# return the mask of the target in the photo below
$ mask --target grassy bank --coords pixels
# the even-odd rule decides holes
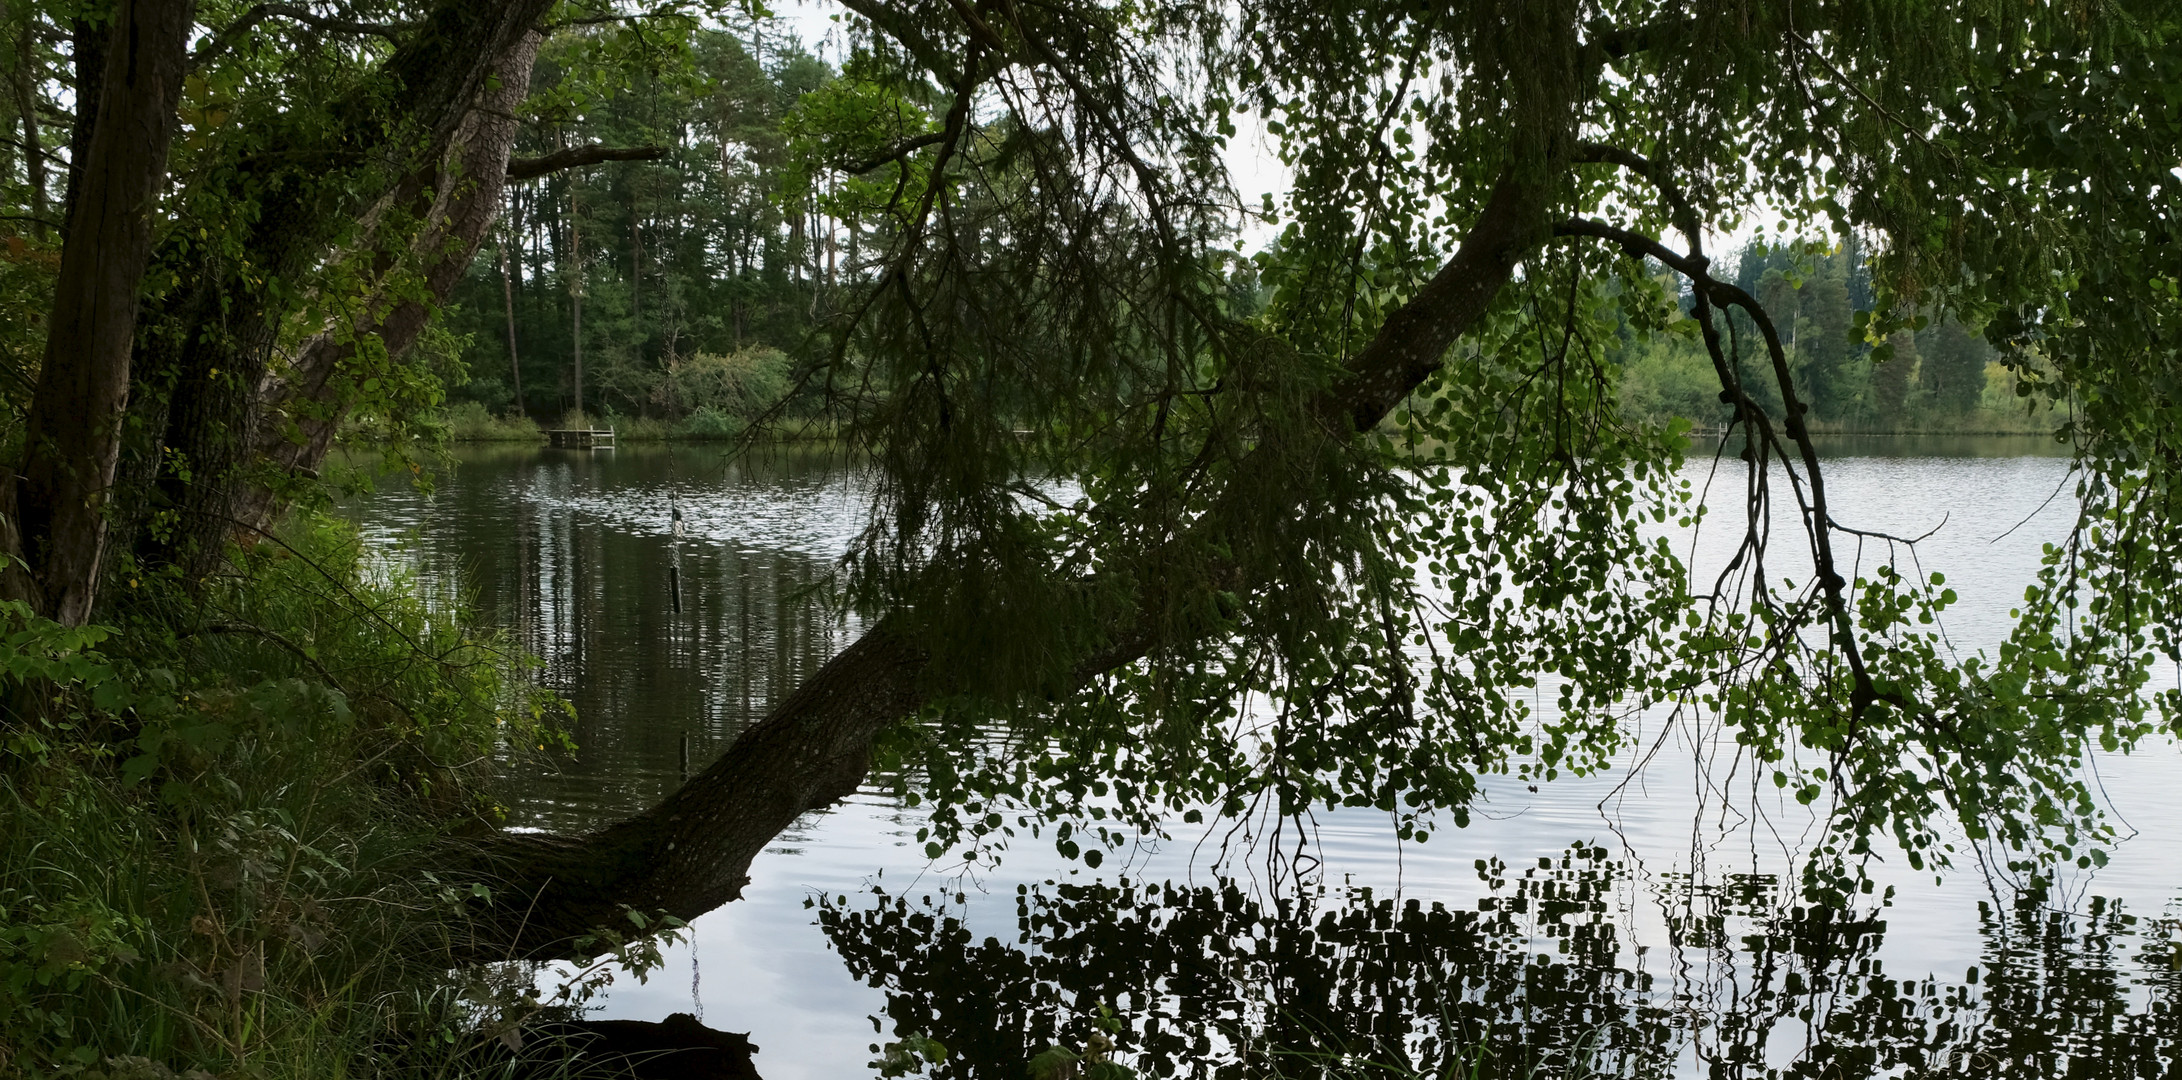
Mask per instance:
[[[236,571],[190,594],[166,579],[129,579],[108,631],[66,629],[5,605],[4,767],[0,788],[0,1075],[162,1078],[199,1070],[217,1076],[457,1075],[480,1027],[523,1008],[512,987],[448,977],[463,941],[463,906],[480,884],[433,871],[450,847],[495,821],[488,769],[495,756],[549,741],[553,704],[528,689],[520,658],[447,605],[428,604],[400,576],[368,572],[352,530],[328,518],[299,515],[281,539],[244,555]]]

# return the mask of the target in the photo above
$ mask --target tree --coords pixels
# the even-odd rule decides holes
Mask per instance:
[[[848,559],[844,585],[876,625],[666,803],[589,838],[509,837],[494,854],[512,946],[538,953],[628,903],[690,916],[736,895],[750,860],[781,826],[850,789],[876,753],[920,761],[934,805],[928,852],[975,858],[1014,827],[1011,808],[1080,821],[1085,856],[1188,807],[1298,815],[1317,803],[1381,806],[1421,837],[1438,809],[1460,822],[1479,773],[1507,769],[1540,778],[1601,767],[1623,743],[1622,717],[1646,705],[1702,712],[1731,728],[1778,783],[1833,809],[1827,851],[1805,883],[1815,896],[1854,886],[1850,862],[1889,836],[1916,866],[1949,858],[1936,829],[1950,816],[2015,872],[2094,858],[2105,829],[2079,767],[2084,753],[2152,730],[2141,665],[2174,650],[2172,579],[2172,354],[2156,343],[2175,315],[2161,215],[2179,131],[2156,101],[2182,56],[2159,6],[2010,12],[1936,2],[1869,8],[1797,3],[1694,13],[1667,5],[1240,5],[883,5],[851,0],[860,51],[836,97],[863,102],[862,123],[809,129],[809,155],[841,177],[839,216],[874,225],[883,251],[804,376],[832,388],[884,479],[871,527]],[[1956,660],[1927,628],[1953,594],[1888,566],[1850,581],[1834,542],[1857,533],[1828,502],[1782,315],[1710,269],[1701,237],[1757,200],[1875,251],[1868,280],[1852,256],[1839,291],[1873,290],[1857,327],[1897,374],[1915,364],[1904,314],[1926,304],[1984,319],[1996,343],[2056,358],[2047,393],[2103,395],[2113,379],[2143,390],[2070,428],[2092,477],[2077,540],[2056,553],[2002,657]],[[1601,297],[1653,289],[1643,259],[1679,274],[1750,472],[1741,572],[1700,596],[1636,523],[1689,512],[1668,485],[1680,442],[1621,422],[1599,354]],[[1228,312],[1214,266],[1237,212],[1216,154],[1244,110],[1260,118],[1298,174],[1278,246],[1259,265],[1273,303],[1247,320]],[[1782,586],[1763,572],[1773,514],[1801,532],[1815,579]],[[1564,688],[1554,710],[1534,717],[1510,693],[1552,678]],[[1036,478],[1078,477],[1083,498],[1056,506]],[[2075,126],[2020,125],[2034,102]],[[1012,736],[1001,751],[974,734],[997,723]],[[906,102],[921,122],[877,124]]]
[[[519,153],[541,153],[561,143],[659,146],[657,163],[624,163],[522,183],[513,206],[516,216],[541,228],[535,240],[517,230],[510,274],[498,281],[474,274],[454,292],[456,326],[485,340],[513,335],[527,344],[521,382],[555,388],[562,407],[573,389],[575,304],[566,280],[542,284],[575,273],[569,241],[581,240],[586,403],[610,414],[679,418],[723,404],[679,393],[679,369],[763,347],[794,348],[828,314],[837,291],[812,265],[857,250],[853,229],[823,219],[811,190],[784,191],[789,138],[781,123],[803,94],[824,83],[823,66],[763,20],[744,27],[691,29],[684,48],[628,49],[602,44],[592,35],[564,33],[545,50],[532,90],[535,114],[519,135]],[[514,378],[487,376],[449,392],[497,411],[512,402]],[[819,243],[798,242],[798,221]]]
[[[1907,421],[1914,405],[1914,390],[1919,372],[1920,358],[1915,336],[1906,328],[1890,334],[1883,348],[1874,351],[1873,358],[1877,365],[1872,376],[1872,389],[1875,410],[1882,423],[1892,429],[1897,429]]]
[[[77,139],[84,156],[72,164],[68,224],[37,390],[28,413],[20,480],[0,486],[0,545],[27,556],[38,577],[16,570],[11,585],[64,625],[81,625],[92,610],[105,549],[107,500],[118,460],[138,311],[138,284],[152,251],[152,211],[164,181],[171,123],[181,89],[193,4],[185,0],[148,0],[119,4],[110,14],[110,42],[100,50],[106,62],[97,93],[78,102],[87,112],[89,135]]]
[[[1933,406],[1945,415],[1961,416],[1978,407],[1986,384],[1986,364],[1994,358],[1994,349],[1955,319],[1942,317],[1923,335],[1929,343],[1920,346],[1920,386],[1931,395]]]
[[[1854,335],[1848,283],[1853,271],[1848,252],[1822,259],[1818,272],[1803,285],[1802,320],[1799,336],[1800,377],[1809,388],[1815,409],[1825,418],[1838,423],[1856,419],[1866,412],[1869,371]]]
[[[675,310],[672,289],[727,279],[730,300],[795,297],[807,340],[789,394],[822,394],[880,476],[872,517],[839,582],[873,627],[661,806],[590,837],[500,836],[480,854],[501,885],[477,905],[490,954],[554,955],[630,907],[688,917],[735,896],[752,858],[798,815],[849,790],[878,754],[918,763],[932,804],[929,852],[983,859],[1023,811],[1071,825],[1056,842],[1086,859],[1177,812],[1302,814],[1319,803],[1383,807],[1414,838],[1465,812],[1484,772],[1548,779],[1611,762],[1635,709],[1668,707],[1724,724],[1779,785],[1832,808],[1827,851],[1805,884],[1815,896],[1854,887],[1852,862],[1888,837],[1917,865],[1946,860],[1946,818],[2022,872],[2097,855],[2106,832],[2081,757],[2153,730],[2148,661],[2176,655],[2175,335],[2181,272],[2167,222],[2182,124],[2163,103],[2182,66],[2175,13],[2149,2],[2010,10],[1939,0],[1882,7],[1794,2],[1700,12],[1647,1],[1468,4],[847,2],[854,52],[837,77],[712,39],[699,57],[781,95],[768,109],[714,98],[726,240],[639,255],[651,194],[523,193],[531,282],[592,279],[573,242],[629,284],[616,341],[641,361],[657,327],[727,314],[740,335],[759,306]],[[103,561],[34,541],[19,549],[22,595],[82,596],[122,566],[197,581],[300,487],[346,409],[413,410],[437,391],[398,358],[490,229],[520,134],[503,121],[548,28],[546,0],[426,4],[375,24],[265,4],[206,30],[180,101],[170,193],[138,281],[126,420],[108,403],[54,475],[96,479],[106,432],[124,433],[106,511],[84,518],[127,555]],[[1835,544],[1860,532],[1829,502],[1796,371],[1800,290],[1716,277],[1702,238],[1759,202],[1874,253],[1843,276],[1865,342],[1907,342],[1910,312],[1950,312],[2007,352],[2026,391],[2073,402],[2084,508],[1999,657],[1958,659],[1929,627],[1953,596],[1886,566],[1851,581]],[[1605,349],[1622,327],[1655,333],[1679,318],[1654,272],[1688,283],[1689,315],[1747,465],[1742,547],[1733,572],[1705,594],[1641,526],[1695,513],[1674,479],[1680,434],[1624,420]],[[1219,161],[1243,113],[1278,139],[1297,186],[1273,211],[1240,203]],[[111,81],[94,48],[78,45],[76,100],[100,103],[83,146],[96,147],[108,108],[158,111],[151,83]],[[1255,212],[1280,225],[1246,304],[1231,289],[1237,222]],[[1776,515],[1811,553],[1812,579],[1784,585],[1765,563]],[[105,376],[112,351],[49,350],[42,382]],[[761,210],[734,145],[792,177]],[[79,203],[111,175],[90,150],[70,186],[68,264]],[[25,485],[18,524],[79,512]],[[538,162],[582,162],[591,151],[550,128]],[[1557,703],[1535,715],[1524,702],[1551,682]],[[110,314],[129,286],[94,291]]]

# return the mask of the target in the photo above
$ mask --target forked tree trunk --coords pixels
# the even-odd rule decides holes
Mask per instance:
[[[106,503],[113,483],[130,380],[141,279],[151,254],[152,217],[164,181],[169,140],[185,70],[184,47],[193,23],[193,0],[127,0],[115,7],[96,115],[76,176],[40,377],[29,413],[19,483],[0,488],[0,510],[17,531],[12,540],[34,582],[15,575],[11,588],[57,621],[73,626],[86,622],[95,601],[107,531]]]
[[[519,123],[514,113],[526,92],[542,36],[533,31],[520,38],[499,61],[473,109],[468,112],[444,156],[401,185],[371,215],[372,222],[384,222],[411,199],[430,199],[422,214],[426,225],[406,247],[414,265],[382,264],[377,294],[366,303],[363,323],[335,331],[330,328],[306,341],[288,370],[268,379],[259,394],[268,418],[257,451],[280,477],[315,474],[349,410],[356,342],[371,334],[381,339],[388,361],[399,361],[428,324],[432,308],[409,294],[394,300],[389,272],[418,272],[434,306],[444,301],[461,279],[498,215]],[[254,484],[242,499],[235,518],[248,531],[268,529],[284,504],[277,482]],[[363,247],[385,242],[372,231]]]
[[[720,759],[657,806],[585,838],[507,835],[483,852],[483,868],[501,883],[482,919],[481,954],[547,957],[568,952],[571,939],[597,926],[626,926],[622,907],[692,919],[738,896],[754,858],[800,815],[852,793],[867,771],[874,738],[944,692],[925,652],[882,622],[829,662],[733,742]],[[1480,320],[1520,259],[1545,237],[1543,185],[1504,178],[1458,252],[1351,363],[1349,373],[1316,406],[1330,434],[1370,430],[1440,366],[1451,344]],[[1138,641],[1078,664],[1083,677],[1143,656],[1149,643]]]
[[[436,166],[477,103],[491,70],[539,21],[553,0],[442,0],[374,73],[322,110],[301,110],[269,120],[256,140],[236,140],[242,156],[230,162],[206,162],[202,189],[191,196],[211,209],[231,198],[249,203],[254,215],[231,226],[240,248],[201,254],[180,238],[164,255],[183,284],[162,298],[138,384],[146,403],[137,421],[157,438],[132,449],[132,500],[169,517],[173,527],[155,532],[137,527],[136,554],[149,565],[177,568],[186,582],[200,581],[223,560],[227,540],[246,520],[254,487],[271,471],[259,455],[266,416],[262,395],[296,291],[314,278],[364,211],[418,170]]]

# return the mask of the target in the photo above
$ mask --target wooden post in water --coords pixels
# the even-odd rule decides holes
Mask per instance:
[[[691,774],[690,765],[690,737],[688,731],[682,731],[680,738],[680,778],[683,783],[687,782]]]
[[[670,564],[669,570],[672,611],[677,614],[682,613],[682,599],[680,595],[679,580],[679,569],[677,564]]]

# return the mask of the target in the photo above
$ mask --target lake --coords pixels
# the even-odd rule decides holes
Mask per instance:
[[[1868,902],[1839,910],[1796,903],[1795,859],[1817,839],[1810,814],[1741,768],[1705,730],[1650,720],[1639,750],[1609,774],[1528,788],[1504,777],[1487,784],[1470,826],[1402,845],[1381,813],[1320,812],[1304,837],[1256,830],[1214,862],[1228,828],[1174,825],[1172,842],[1117,853],[1096,871],[1060,858],[1044,840],[1019,843],[998,870],[967,878],[928,865],[914,836],[920,818],[879,785],[796,823],[754,866],[745,899],[703,917],[648,981],[619,980],[601,1016],[658,1019],[677,1010],[751,1036],[768,1079],[875,1075],[873,1048],[919,1033],[949,1048],[935,1075],[1021,1079],[1031,1054],[1109,1036],[1142,1074],[1216,1077],[1334,1075],[1783,1077],[2171,1075],[2182,1046],[2182,755],[2165,743],[2094,763],[2114,808],[2136,832],[2100,872],[2063,874],[2040,896],[1963,864],[1938,881],[1893,859],[1874,865]],[[634,447],[603,451],[467,447],[430,496],[391,487],[351,506],[371,546],[434,590],[458,589],[545,662],[537,676],[575,705],[577,752],[549,765],[517,762],[502,794],[518,827],[578,832],[648,805],[679,783],[685,746],[699,769],[780,694],[854,638],[857,627],[823,616],[812,595],[860,525],[868,494],[856,474],[808,454],[775,451],[737,462],[709,447]],[[1998,641],[2045,544],[2069,529],[2068,461],[2044,440],[1833,439],[1826,475],[1836,518],[1859,529],[1929,537],[1916,557],[1962,595],[1946,627],[1963,650]],[[1710,534],[1678,538],[1700,572],[1722,560],[1729,528],[1716,516]],[[1865,570],[1892,557],[1870,544],[1844,554]],[[1713,461],[1693,455],[1689,476],[1704,484]],[[1782,540],[1775,575],[1799,576]],[[1725,461],[1714,490],[1740,486]]]

